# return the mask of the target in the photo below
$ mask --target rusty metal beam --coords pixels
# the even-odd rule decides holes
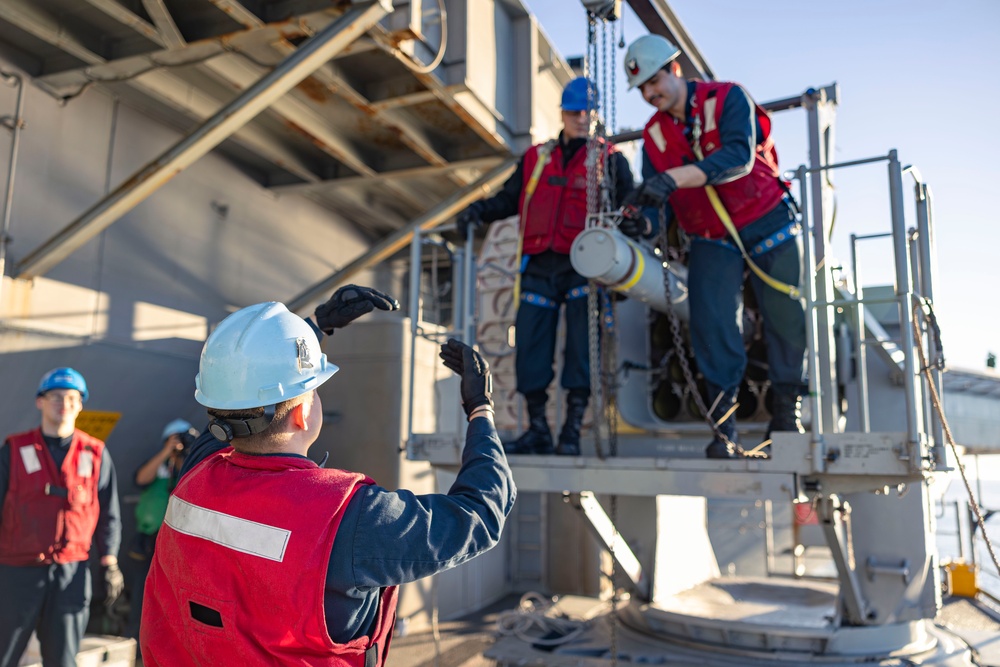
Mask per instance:
[[[264,25],[263,21],[253,13],[247,9],[237,0],[208,0],[214,5],[230,16],[239,23],[249,28],[258,28]]]
[[[61,49],[70,55],[90,65],[107,62],[103,57],[93,52],[65,25],[43,10],[24,0],[1,0],[0,5],[0,18],[16,26],[40,39]]]
[[[83,0],[119,22],[132,28],[158,45],[163,47],[164,43],[156,27],[124,7],[115,0]]]
[[[374,108],[369,100],[352,86],[329,65],[325,64],[312,74],[313,78],[325,85],[330,91],[344,99],[352,105],[384,126],[395,131],[400,138],[401,142],[431,165],[444,165],[448,161],[438,153],[423,134],[414,125],[411,121],[391,112]],[[286,53],[293,47],[288,41],[273,45],[280,51]]]
[[[678,60],[686,77],[710,81],[715,79],[714,73],[686,30],[665,0],[626,0],[632,9],[651,33],[662,35],[672,41],[682,52]]]
[[[129,85],[158,103],[170,108],[199,123],[203,122],[221,109],[225,103],[168,71],[159,70],[144,74],[130,81]],[[278,136],[253,124],[246,124],[231,137],[237,143],[284,170],[308,183],[320,182],[320,178],[314,171],[315,165],[309,165]]]
[[[352,41],[376,24],[392,9],[389,0],[377,1],[352,6],[343,15],[301,46],[295,53],[186,137],[140,170],[79,218],[26,256],[16,267],[18,279],[42,275],[113,223],[185,168],[210,151]]]
[[[230,52],[251,51],[279,40],[292,40],[297,42],[324,29],[335,18],[329,9],[298,16],[294,20],[265,25],[260,28],[249,30],[241,30],[211,38],[193,42],[182,48],[168,49],[107,61],[94,54],[81,57],[91,66],[46,75],[36,80],[52,91],[64,90],[72,92],[89,83],[121,79],[137,72],[163,68],[168,65],[205,62],[215,56]],[[146,29],[129,18],[127,10],[116,12],[113,17],[161,45],[165,45],[158,33],[150,37]],[[0,0],[0,8],[4,8],[7,2],[25,3],[25,0]],[[85,0],[89,2],[106,3],[114,0]]]
[[[422,73],[411,68],[410,73],[431,92],[449,109],[465,123],[491,147],[508,152],[510,148],[502,136],[485,126],[458,101],[452,91],[432,73]],[[376,26],[371,30],[370,35],[377,46],[404,64],[408,66],[409,60],[407,55],[401,52],[395,44],[391,35],[381,26]]]
[[[328,179],[310,183],[293,184],[273,186],[268,189],[272,191],[281,194],[334,191],[341,188],[377,183],[388,180],[440,176],[463,169],[478,170],[490,168],[497,165],[503,158],[499,157],[485,157],[453,162],[442,165],[430,165],[419,167],[380,172],[372,176],[356,176]]]
[[[286,303],[290,311],[303,311],[312,304],[327,297],[330,290],[365,269],[391,256],[411,242],[414,230],[426,231],[433,229],[474,201],[488,195],[509,176],[519,158],[507,158],[501,165],[483,175],[473,183],[456,192],[433,208],[383,239],[363,254],[327,278],[310,287]]]
[[[287,126],[308,137],[315,146],[362,176],[373,176],[377,173],[355,146],[337,130],[334,124],[310,106],[293,91],[272,103],[270,110],[281,117]],[[207,62],[202,65],[238,88],[243,89],[253,84],[265,70],[238,57],[224,56]],[[426,196],[401,184],[387,183],[387,187],[395,194],[414,206],[421,209],[429,205]]]
[[[133,87],[155,100],[202,122],[220,109],[223,103],[201,93],[179,78],[164,71],[153,71],[133,79],[130,83]],[[280,141],[254,128],[244,127],[239,130],[234,137],[238,142],[308,183],[319,181],[319,177],[299,157],[282,145]],[[18,4],[20,0],[14,0],[7,4],[0,3],[0,16],[11,18],[16,16],[19,20],[18,26],[55,45],[65,47],[68,37],[53,19],[46,23],[43,15],[33,7]],[[93,5],[157,43],[162,45],[162,40],[154,27],[113,0],[85,0]],[[74,43],[68,52],[80,59],[98,67],[107,62],[103,57],[90,51],[81,43]],[[45,76],[39,82],[48,88]]]
[[[163,0],[142,0],[142,3],[156,27],[159,34],[162,38],[165,45],[169,48],[181,48],[186,46],[186,41],[177,26]]]

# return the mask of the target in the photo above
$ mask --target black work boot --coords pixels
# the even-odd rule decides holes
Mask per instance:
[[[567,395],[566,402],[566,418],[560,433],[556,454],[570,456],[580,456],[580,433],[582,422],[589,400],[589,391],[583,390],[570,390]]]
[[[736,389],[725,391],[710,389],[709,401],[715,401],[715,398],[722,394],[711,413],[712,420],[718,423],[718,434],[714,434],[713,439],[706,448],[706,458],[715,459],[725,459],[738,457],[735,447],[738,442],[738,435],[734,409],[737,393]],[[730,413],[727,418],[719,422],[726,413]],[[720,434],[730,441],[728,442],[721,438]]]
[[[550,454],[554,451],[552,434],[546,419],[546,410],[547,394],[543,391],[524,395],[529,417],[529,428],[513,442],[504,446],[507,454]]]
[[[805,388],[800,385],[775,384],[771,386],[771,410],[772,414],[764,440],[770,439],[773,432],[786,432],[805,433],[801,421],[801,402]]]

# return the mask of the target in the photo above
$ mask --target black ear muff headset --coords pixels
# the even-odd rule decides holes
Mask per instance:
[[[208,426],[209,431],[216,439],[226,443],[231,442],[234,438],[245,437],[262,432],[268,428],[274,419],[276,406],[272,404],[264,407],[264,416],[246,420],[228,420],[213,418]]]

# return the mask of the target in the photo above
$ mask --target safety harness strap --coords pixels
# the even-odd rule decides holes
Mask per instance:
[[[541,295],[531,292],[525,292],[520,297],[520,302],[547,309],[558,309],[558,304],[553,300]]]
[[[525,224],[524,220],[529,203],[537,187],[543,170],[551,157],[551,153],[555,146],[557,140],[550,140],[539,148],[535,166],[525,187],[525,195],[520,214],[515,266],[522,268],[521,264]],[[515,277],[513,296],[515,302],[520,302],[520,271]]]
[[[774,278],[762,270],[753,260],[745,248],[737,230],[716,191],[713,186],[707,185],[705,189],[708,197],[718,216],[742,254],[745,261],[751,270],[768,286],[794,299],[801,299],[801,293],[798,287],[785,283]]]

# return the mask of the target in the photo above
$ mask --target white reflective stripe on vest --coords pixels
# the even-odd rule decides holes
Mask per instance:
[[[178,532],[201,538],[234,550],[280,562],[282,561],[292,531],[244,519],[194,505],[171,495],[164,522]]]

